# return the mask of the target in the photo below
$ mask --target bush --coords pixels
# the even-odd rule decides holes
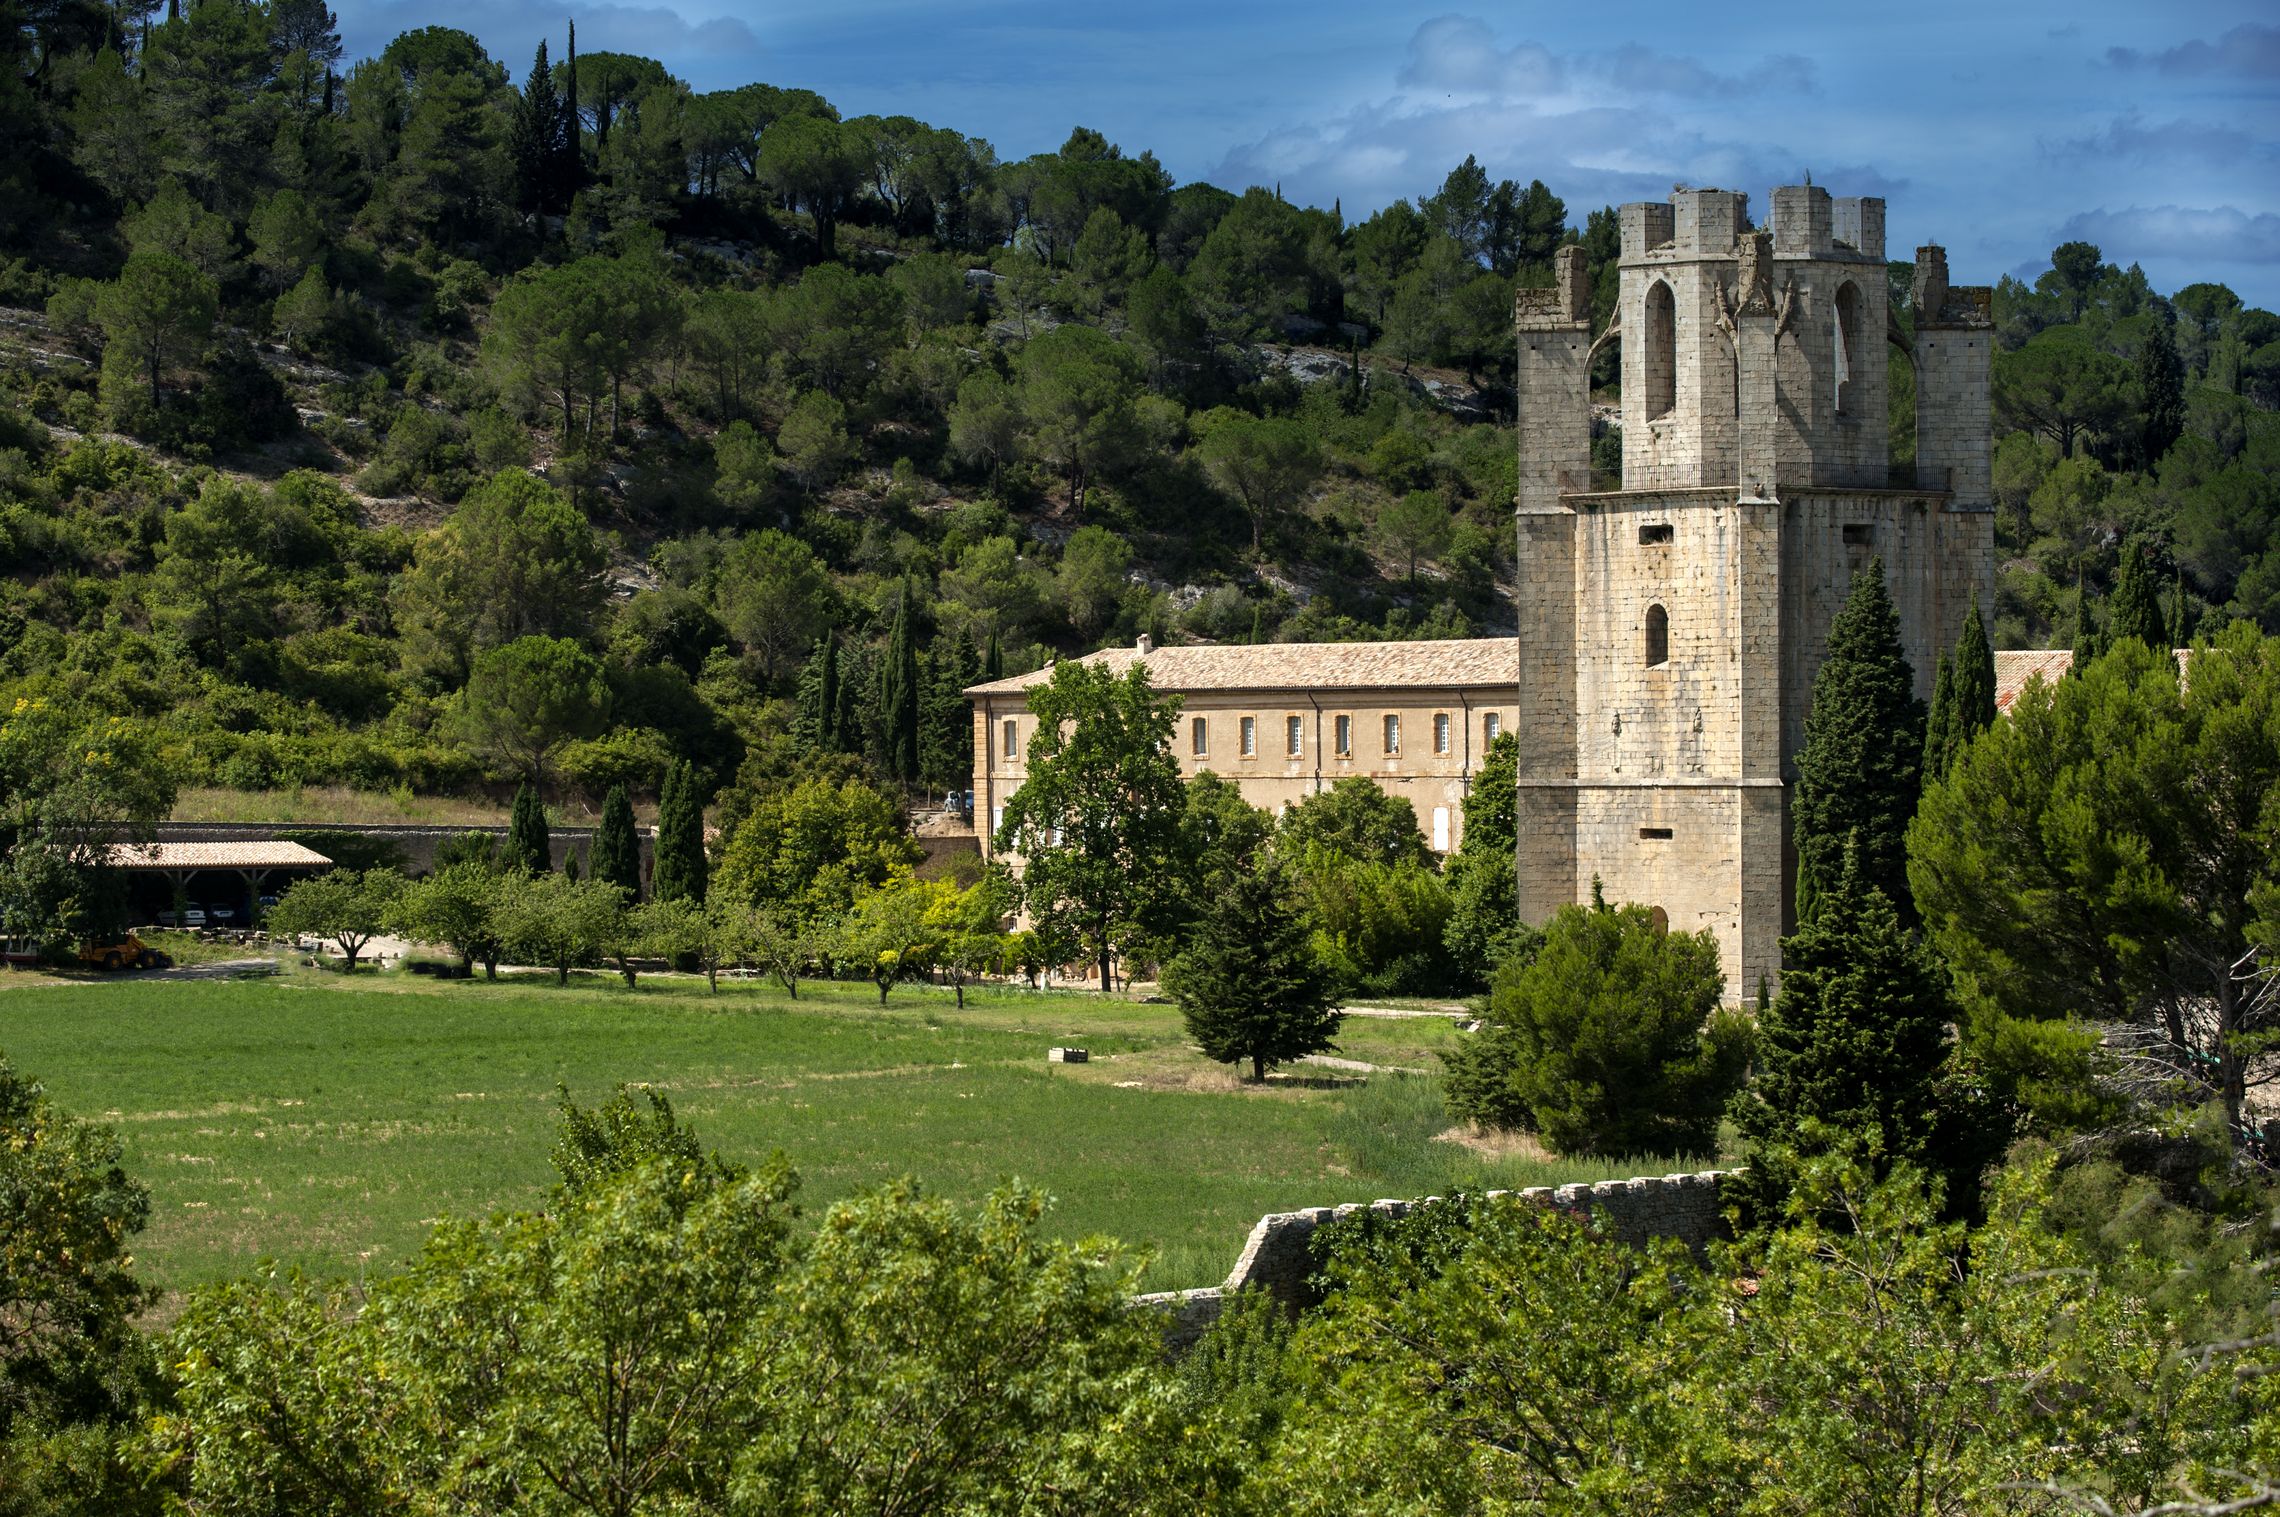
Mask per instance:
[[[1596,895],[1591,908],[1564,907],[1546,927],[1541,947],[1527,962],[1508,961],[1497,976],[1481,1030],[1449,1057],[1449,1104],[1453,1115],[1489,1125],[1535,1131],[1563,1155],[1710,1150],[1721,1111],[1744,1076],[1752,1034],[1747,1019],[1718,1010],[1724,983],[1713,933],[1671,933],[1643,906],[1610,907]]]

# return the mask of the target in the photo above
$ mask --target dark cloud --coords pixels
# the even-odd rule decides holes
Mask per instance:
[[[2182,77],[2226,75],[2257,80],[2280,80],[2280,27],[2248,23],[2233,28],[2211,42],[2196,39],[2156,53],[2118,47],[2107,49],[2107,63],[2125,69],[2151,69],[2163,75]]]
[[[2064,163],[2092,161],[2154,164],[2203,163],[2235,168],[2246,167],[2256,159],[2280,157],[2280,146],[2268,139],[2260,140],[2238,126],[2184,119],[2153,123],[2134,112],[2113,120],[2103,131],[2087,137],[2042,142],[2043,156]]]
[[[2164,205],[2083,212],[2068,219],[2055,233],[2053,242],[2080,240],[2098,243],[2107,261],[2119,263],[2157,259],[2180,260],[2203,266],[2213,263],[2280,264],[2280,213],[2250,213],[2229,205],[2201,208]]]

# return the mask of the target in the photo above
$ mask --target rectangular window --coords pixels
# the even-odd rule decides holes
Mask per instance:
[[[1494,742],[1501,732],[1501,718],[1499,712],[1484,713],[1482,727],[1484,746]]]
[[[1191,751],[1194,756],[1201,757],[1208,754],[1207,733],[1207,723],[1204,718],[1198,717],[1191,720]]]
[[[1017,731],[1016,722],[1012,719],[1006,719],[1003,724],[1003,757],[1009,761],[1018,757]]]
[[[1642,525],[1639,529],[1639,542],[1643,545],[1653,545],[1668,544],[1673,541],[1674,531],[1673,525],[1668,523]]]
[[[1642,839],[1653,840],[1667,840],[1673,838],[1673,830],[1668,827],[1641,827],[1638,834]]]
[[[993,834],[1003,828],[1005,817],[1005,809],[1003,805],[992,807],[992,828]]]
[[[1843,543],[1848,546],[1868,546],[1874,544],[1874,525],[1862,522],[1843,525],[1842,534]]]
[[[1288,757],[1297,758],[1302,756],[1302,742],[1303,726],[1301,717],[1294,715],[1286,719],[1286,752]]]
[[[1446,854],[1450,851],[1450,813],[1448,807],[1434,807],[1432,814],[1432,847],[1435,852]]]
[[[1256,757],[1256,717],[1244,716],[1240,723],[1240,756],[1247,758]]]
[[[1383,752],[1389,756],[1398,755],[1400,751],[1400,717],[1396,715],[1388,715],[1383,718],[1384,735]]]
[[[1446,755],[1450,753],[1451,737],[1450,717],[1445,713],[1436,713],[1433,719],[1433,744],[1435,755]]]
[[[1335,718],[1335,750],[1338,757],[1352,757],[1352,740],[1351,717],[1347,715],[1341,715]]]

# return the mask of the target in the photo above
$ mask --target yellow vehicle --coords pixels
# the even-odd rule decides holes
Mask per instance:
[[[142,943],[138,936],[131,931],[111,943],[84,943],[79,950],[80,961],[107,971],[117,971],[129,968],[148,969],[167,967],[172,961],[169,956]]]

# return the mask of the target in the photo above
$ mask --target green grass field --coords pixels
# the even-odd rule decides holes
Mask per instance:
[[[796,1005],[775,988],[739,985],[709,996],[700,980],[649,978],[636,993],[601,979],[446,984],[395,973],[355,978],[298,970],[271,980],[40,984],[0,976],[0,1050],[71,1110],[121,1130],[132,1169],[153,1189],[153,1220],[139,1250],[149,1276],[169,1292],[245,1271],[266,1256],[328,1274],[386,1274],[415,1253],[433,1220],[532,1203],[549,1182],[556,1084],[591,1105],[623,1083],[660,1087],[708,1145],[745,1160],[782,1148],[803,1174],[808,1207],[904,1175],[963,1199],[1017,1176],[1057,1197],[1052,1227],[1066,1236],[1104,1231],[1153,1249],[1152,1288],[1214,1283],[1231,1264],[1252,1222],[1264,1212],[1472,1186],[1550,1184],[1701,1166],[1703,1160],[1635,1159],[1606,1164],[1547,1162],[1445,1142],[1436,1078],[1303,1067],[1254,1089],[1186,1047],[1175,1008],[1074,994],[981,993],[959,1012],[946,991],[900,988],[883,1011],[866,986],[806,986]],[[1338,1053],[1373,1065],[1433,1070],[1455,1034],[1446,1018],[1350,1019]],[[1049,1066],[1049,1046],[1086,1046],[1091,1064]]]

